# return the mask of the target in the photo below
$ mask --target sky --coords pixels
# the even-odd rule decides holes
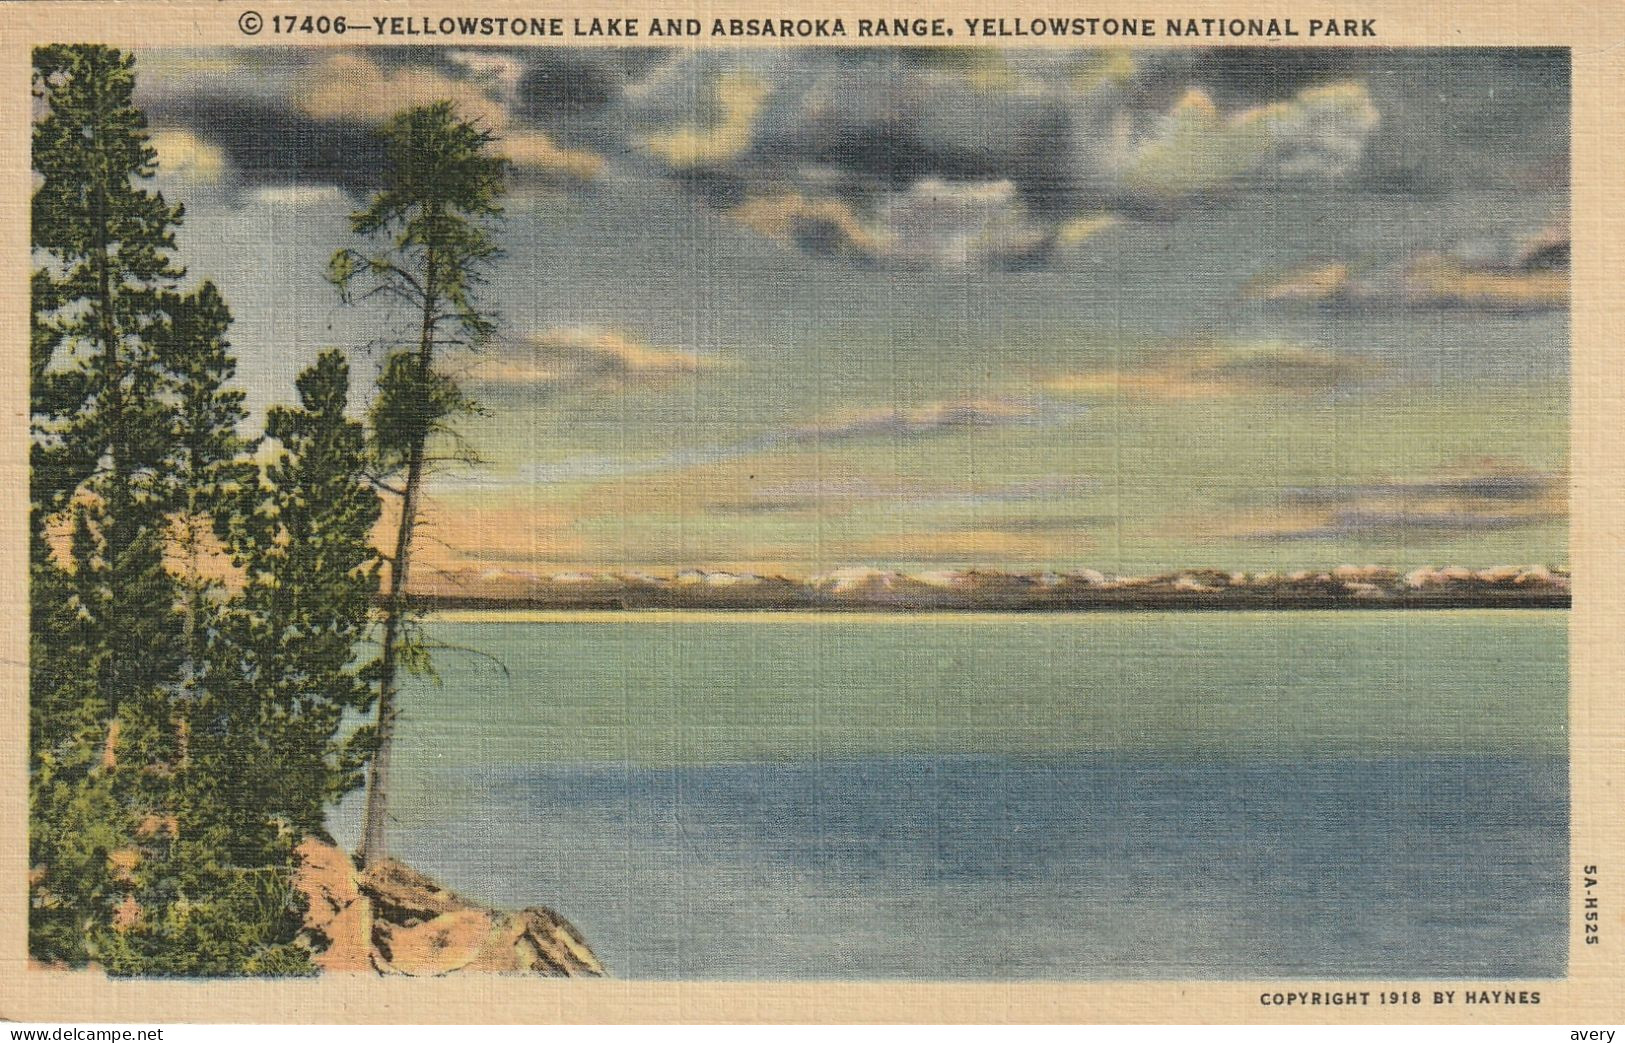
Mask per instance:
[[[405,319],[378,305],[344,306],[323,274],[380,171],[375,127],[405,106],[447,98],[498,136],[514,172],[498,235],[506,254],[486,287],[501,330],[480,354],[444,359],[486,409],[462,431],[484,462],[433,475],[423,560],[468,581],[592,570],[724,569],[809,577],[838,568],[1159,571],[1200,566],[1260,572],[1338,565],[1567,564],[1569,63],[1566,50],[428,49],[276,49],[137,52],[138,101],[149,113],[165,196],[188,207],[178,255],[195,277],[215,280],[236,315],[232,338],[254,413],[290,396],[293,376],[327,346],[348,348],[364,375]]]

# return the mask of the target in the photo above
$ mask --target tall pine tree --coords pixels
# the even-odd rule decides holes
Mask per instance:
[[[300,406],[272,408],[265,428],[273,449],[259,486],[248,494],[233,520],[231,550],[245,577],[242,594],[232,606],[227,629],[238,690],[250,695],[221,710],[257,716],[245,726],[216,730],[229,740],[214,751],[242,767],[229,782],[240,803],[273,811],[285,835],[323,834],[326,805],[361,784],[360,766],[370,745],[370,730],[360,729],[343,738],[348,717],[374,705],[373,667],[356,661],[379,590],[378,559],[370,540],[382,507],[368,480],[368,453],[364,425],[348,417],[349,369],[341,352],[327,351],[297,379]],[[221,684],[223,698],[233,690]],[[232,749],[245,743],[259,748]]]
[[[79,963],[93,954],[92,935],[116,916],[120,852],[142,848],[136,826],[169,797],[162,765],[173,763],[175,734],[169,698],[184,655],[171,585],[163,567],[169,508],[164,472],[174,425],[168,378],[154,341],[182,273],[167,257],[183,212],[143,185],[156,171],[144,117],[133,104],[133,60],[112,49],[96,46],[52,46],[35,51],[35,86],[46,112],[34,125],[33,160],[38,179],[32,206],[32,240],[38,267],[33,278],[33,470],[35,663],[31,686],[36,704],[53,708],[38,722],[30,755],[37,782],[30,844],[37,865],[39,920],[54,923],[42,943],[48,957]],[[44,535],[50,516],[66,512],[72,524],[71,583],[57,581]],[[99,859],[115,869],[70,873],[68,866]],[[48,604],[71,585],[71,607]],[[67,909],[75,924],[63,925],[53,909]]]
[[[423,663],[427,653],[412,635],[408,594],[414,546],[432,440],[451,435],[450,422],[474,408],[455,381],[436,369],[437,355],[448,348],[477,346],[494,332],[494,319],[477,298],[485,275],[500,255],[491,226],[500,213],[509,161],[493,152],[493,135],[460,118],[450,101],[404,111],[380,129],[386,152],[383,186],[365,209],[352,216],[352,231],[366,242],[363,249],[341,249],[332,260],[331,275],[346,300],[375,294],[403,304],[415,329],[409,344],[391,351],[383,361],[372,419],[375,448],[382,469],[398,484],[383,487],[399,497],[384,595],[375,748],[369,768],[361,854],[364,865],[385,859],[390,765],[400,671]]]

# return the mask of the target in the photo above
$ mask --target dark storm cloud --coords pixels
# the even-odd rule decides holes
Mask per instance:
[[[358,192],[375,187],[383,147],[370,127],[361,121],[313,118],[298,107],[299,84],[320,59],[320,52],[282,49],[249,48],[220,52],[165,52],[151,57],[139,55],[137,67],[141,101],[156,128],[181,128],[221,150],[228,164],[227,177],[238,187],[297,184],[332,185]],[[403,53],[385,60],[395,64],[415,59]]]
[[[662,49],[551,49],[527,54],[516,92],[516,112],[522,118],[552,129],[559,117],[585,117],[601,112],[621,99],[623,91],[670,57],[670,52]]]
[[[1168,74],[1159,84],[1165,89],[1180,89],[1176,84],[1197,85],[1208,90],[1219,103],[1242,106],[1289,99],[1305,88],[1359,76],[1370,63],[1373,52],[1356,49],[1299,49],[1220,48],[1175,55],[1164,67]]]
[[[1042,195],[1063,179],[1075,120],[1065,100],[1054,96],[991,93],[960,77],[921,87],[918,78],[933,67],[871,58],[867,61],[842,63],[839,76],[823,78],[808,90],[775,106],[742,164],[773,172],[811,165],[839,175],[857,190],[904,190],[920,179],[973,180],[1010,179],[1029,195]]]
[[[1369,53],[1361,74],[1385,119],[1374,137],[1356,174],[1361,186],[1373,191],[1428,197],[1463,190],[1542,188],[1567,189],[1569,153],[1570,66],[1568,50],[1555,48],[1479,48],[1445,50],[1386,50]]]
[[[235,177],[246,187],[291,184],[328,184],[359,193],[375,188],[383,160],[383,145],[371,127],[358,122],[314,119],[275,100],[225,96],[189,98],[159,114],[165,122],[182,122],[201,138],[221,148]]]
[[[1074,52],[965,49],[814,49],[748,50],[414,48],[391,52],[332,52],[382,68],[378,83],[447,83],[495,118],[549,180],[591,181],[600,161],[613,171],[672,180],[719,213],[806,252],[877,266],[958,265],[1016,267],[1047,264],[1088,236],[1076,229],[1103,216],[1159,221],[1269,193],[1387,193],[1426,199],[1464,190],[1538,187],[1561,192],[1567,176],[1568,56],[1563,50],[1222,49],[1202,51]],[[155,99],[155,116],[218,146],[242,179],[252,184],[310,182],[365,189],[379,157],[368,119],[338,118],[309,104],[310,69],[326,57],[292,56],[279,66],[255,51],[253,77],[172,76]]]
[[[1359,81],[1327,75],[1327,88],[1305,87],[1267,111],[1258,111],[1269,91],[1222,107],[1202,88],[1187,55],[967,51],[687,53],[675,56],[628,96],[630,123],[647,130],[642,153],[723,210],[754,199],[747,225],[812,252],[844,256],[870,264],[1031,266],[1051,260],[1068,222],[1113,213],[1159,220],[1257,188],[1345,181],[1380,118]],[[741,98],[748,98],[748,133],[740,132]]]

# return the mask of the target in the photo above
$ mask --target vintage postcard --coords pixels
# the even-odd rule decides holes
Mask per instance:
[[[3,8],[5,362],[7,809],[3,1017],[32,1021],[1618,1021],[1621,1014],[1619,607],[1619,98],[1625,19],[1578,5],[1131,5],[1123,10],[793,8],[242,3],[42,4]]]

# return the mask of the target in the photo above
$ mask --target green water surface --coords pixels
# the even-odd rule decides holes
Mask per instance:
[[[398,756],[405,764],[490,766],[589,761],[670,764],[947,753],[1044,755],[1099,751],[1216,757],[1374,756],[1422,752],[1550,755],[1566,749],[1567,612],[1493,610],[989,615],[882,615],[815,620],[795,615],[646,614],[568,622],[430,622],[429,638],[450,647],[436,653],[440,681],[413,680],[403,694]]]

